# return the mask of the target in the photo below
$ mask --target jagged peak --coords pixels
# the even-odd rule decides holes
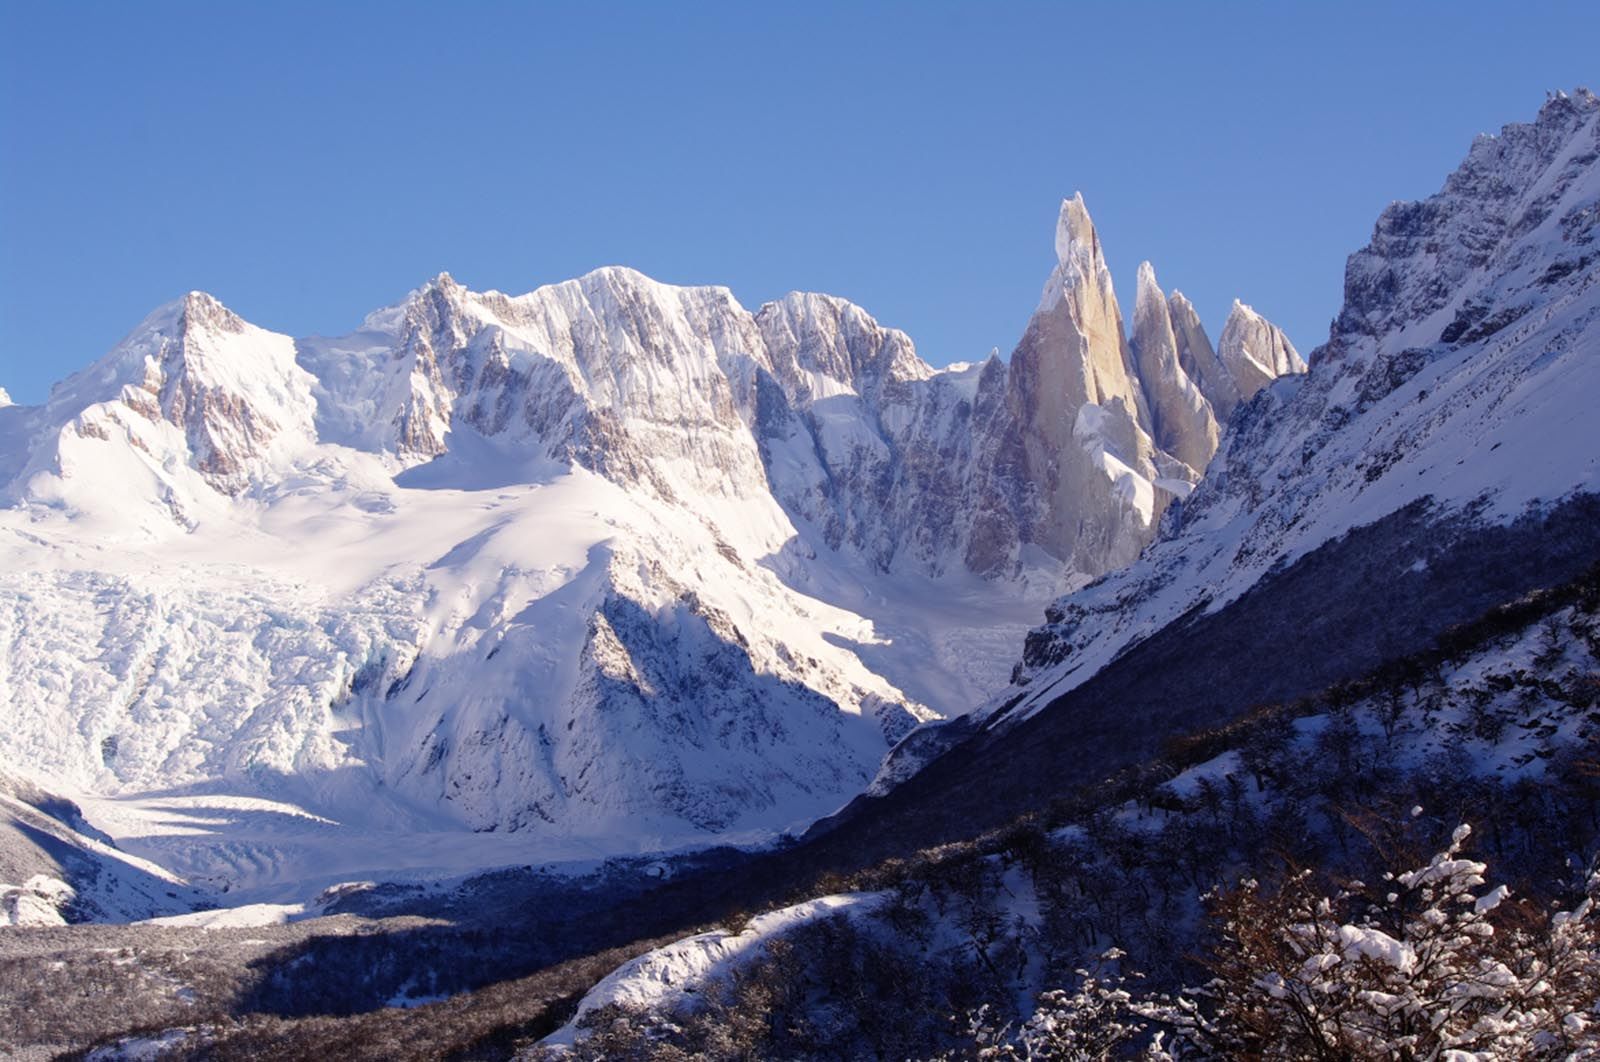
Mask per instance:
[[[514,297],[513,302],[536,301],[553,292],[577,290],[587,300],[598,303],[617,294],[646,298],[664,307],[687,300],[718,303],[740,311],[744,309],[730,288],[724,285],[681,285],[664,282],[632,267],[621,265],[607,265],[592,270],[576,279],[540,287],[525,295]]]
[[[818,306],[826,307],[840,314],[851,313],[858,313],[870,319],[870,315],[858,305],[839,296],[818,292],[791,290],[777,299],[762,304],[756,311],[759,314],[768,310],[807,313],[815,312]]]
[[[1547,99],[1533,122],[1505,124],[1497,135],[1478,135],[1460,165],[1447,176],[1440,191],[1420,201],[1394,201],[1380,214],[1368,244],[1351,255],[1346,263],[1344,302],[1327,344],[1313,357],[1339,361],[1357,342],[1422,322],[1468,294],[1470,288],[1509,279],[1524,255],[1544,256],[1547,252],[1527,242],[1559,211],[1569,212],[1561,220],[1564,241],[1583,229],[1587,198],[1593,194],[1595,148],[1600,144],[1600,98],[1583,88],[1573,94],[1555,93]]]
[[[884,325],[860,305],[843,297],[826,293],[803,291],[790,291],[778,299],[762,304],[756,311],[756,316],[779,313],[805,321],[813,321],[820,314],[830,315],[841,322],[848,321],[860,328],[882,331],[886,336],[895,338],[906,349],[914,350],[914,344],[909,336],[901,330]]]
[[[1267,330],[1281,341],[1291,355],[1303,365],[1303,361],[1282,329],[1242,300],[1235,298],[1224,326],[1224,335],[1231,329],[1237,333],[1240,329],[1254,326]]]
[[[613,264],[597,267],[575,278],[544,285],[522,294],[512,295],[497,290],[475,293],[463,288],[459,290],[465,294],[484,300],[502,300],[514,303],[523,303],[543,299],[555,291],[580,291],[585,298],[592,299],[602,292],[623,292],[633,294],[644,294],[656,299],[680,297],[687,293],[695,293],[739,304],[730,288],[724,285],[676,285],[661,281],[630,266]]]
[[[15,404],[7,392],[4,388],[0,388],[0,409]]]
[[[151,355],[182,361],[198,337],[205,336],[241,335],[251,326],[209,293],[194,289],[155,308],[120,340],[118,344],[100,360],[59,382],[51,390],[51,403],[76,395],[86,387],[97,395],[107,381],[116,381],[116,386],[142,379],[144,358]]]
[[[1232,375],[1242,397],[1247,399],[1268,382],[1277,376],[1308,371],[1306,362],[1282,330],[1247,304],[1235,298],[1218,342],[1217,353]]]
[[[412,304],[439,297],[447,301],[454,302],[471,293],[447,271],[442,271],[417,288],[411,291],[401,305]]]
[[[1570,94],[1561,88],[1547,92],[1546,101],[1541,107],[1535,122],[1545,122],[1552,118],[1574,112],[1581,113],[1600,110],[1600,98],[1586,86],[1577,86]]]
[[[1081,282],[1088,281],[1109,293],[1111,286],[1109,270],[1102,254],[1097,233],[1084,201],[1082,194],[1078,192],[1068,199],[1062,201],[1055,234],[1056,266],[1046,283],[1037,312],[1048,312],[1061,300],[1065,293],[1078,287]]]
[[[1205,340],[1205,344],[1209,349],[1210,343],[1209,338],[1199,313],[1191,300],[1179,290],[1175,289],[1166,296],[1169,317],[1174,323],[1174,329],[1180,328],[1180,322],[1186,322],[1188,326],[1198,330],[1197,338]]]
[[[1163,311],[1167,305],[1167,300],[1158,282],[1152,263],[1146,259],[1138,265],[1135,304],[1135,316],[1139,317],[1159,306]]]
[[[191,328],[208,328],[237,333],[244,329],[246,322],[211,294],[197,289],[157,306],[124,338],[123,345],[135,341],[142,336],[154,333],[174,335]]]
[[[1255,334],[1269,335],[1281,343],[1297,361],[1299,356],[1283,331],[1251,306],[1235,297],[1223,329],[1222,336],[1233,342],[1238,342],[1240,337]]]
[[[1491,171],[1498,180],[1518,192],[1524,191],[1535,182],[1542,167],[1561,155],[1563,147],[1576,135],[1591,124],[1600,110],[1600,98],[1586,88],[1579,87],[1571,95],[1559,90],[1549,94],[1533,121],[1508,123],[1496,134],[1478,134],[1463,161],[1447,178],[1442,190],[1444,194],[1463,194],[1485,200],[1502,198],[1506,190],[1496,187],[1477,189],[1476,182],[1482,172]],[[1377,228],[1382,229],[1386,218],[1415,209],[1419,204],[1397,200],[1380,218]]]
[[[238,334],[244,331],[246,322],[212,295],[202,291],[195,290],[187,293],[181,300],[181,320],[185,329],[199,328]]]
[[[830,371],[837,375],[846,371],[852,386],[869,389],[884,379],[923,379],[935,374],[936,370],[919,356],[909,335],[898,329],[883,325],[862,307],[840,296],[813,292],[791,291],[781,298],[764,304],[757,309],[755,318],[764,331],[774,326],[806,344],[806,335],[830,337],[827,341],[839,351],[851,351],[846,359],[835,363]],[[860,348],[850,339],[852,335],[874,337],[868,346]],[[870,354],[864,359],[860,356],[869,350]]]
[[[1227,321],[1232,322],[1236,318],[1246,321],[1263,320],[1262,316],[1249,305],[1244,303],[1238,298],[1233,298]]]
[[[1055,249],[1058,261],[1063,267],[1074,261],[1081,264],[1085,272],[1101,257],[1097,234],[1080,190],[1070,198],[1062,200],[1055,236]]]
[[[1560,88],[1547,92],[1545,100],[1533,121],[1508,123],[1497,134],[1481,133],[1475,137],[1465,165],[1470,164],[1476,154],[1493,151],[1504,142],[1526,134],[1530,131],[1545,130],[1567,125],[1574,120],[1585,123],[1594,112],[1600,111],[1600,99],[1586,87],[1579,86],[1570,94]]]

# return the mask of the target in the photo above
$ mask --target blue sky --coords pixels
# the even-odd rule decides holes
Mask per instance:
[[[1047,276],[1058,200],[1082,189],[1127,302],[1140,259],[1196,301],[1214,337],[1235,295],[1277,321],[1306,352],[1320,342],[1338,306],[1344,256],[1363,243],[1385,202],[1434,192],[1477,133],[1533,116],[1548,89],[1600,82],[1600,4],[749,4],[43,4],[0,0],[0,383],[20,401],[41,401],[53,380],[101,355],[155,305],[194,287],[210,291],[253,322],[292,334],[339,333],[443,269],[470,286],[519,292],[609,263],[629,264],[667,282],[728,284],[748,307],[796,288],[839,293],[910,334],[936,364],[1011,350]]]

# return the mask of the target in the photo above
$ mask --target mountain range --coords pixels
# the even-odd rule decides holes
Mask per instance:
[[[1081,196],[1063,202],[1054,239],[1056,264],[1013,356],[935,370],[900,333],[841,298],[797,293],[749,312],[724,288],[676,288],[617,267],[518,296],[468,291],[444,273],[344,336],[295,339],[256,327],[199,291],[157,309],[109,354],[55,386],[45,404],[0,409],[0,662],[0,693],[12,707],[0,762],[76,799],[126,847],[191,881],[284,899],[343,880],[771,837],[833,811],[871,782],[886,751],[919,724],[962,713],[1006,682],[1011,650],[1051,596],[1136,558],[1166,512],[1198,482],[1232,410],[1303,363],[1280,331],[1237,302],[1214,347],[1190,303],[1141,266],[1132,327],[1125,326],[1099,239]],[[173,814],[217,827],[174,829]]]

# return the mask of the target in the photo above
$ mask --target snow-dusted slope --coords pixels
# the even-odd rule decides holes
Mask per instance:
[[[1507,524],[1529,510],[1600,488],[1600,451],[1590,409],[1600,381],[1600,99],[1584,91],[1551,98],[1533,124],[1507,126],[1497,137],[1481,137],[1439,194],[1419,203],[1394,203],[1379,219],[1371,244],[1348,261],[1344,309],[1307,375],[1278,380],[1251,398],[1248,374],[1235,372],[1245,398],[1205,479],[1174,516],[1161,539],[1135,564],[1052,606],[1049,625],[1032,633],[1016,679],[1025,686],[997,701],[1015,721],[1090,679],[1123,649],[1184,617],[1214,614],[1251,589],[1337,537],[1427,499],[1436,526],[1462,519],[1480,525]],[[1294,363],[1293,350],[1243,306],[1236,306],[1219,348],[1223,365],[1273,372]]]
[[[934,371],[905,337],[838,297],[796,293],[750,313],[724,287],[679,288],[615,267],[519,296],[468,291],[444,273],[344,337],[295,339],[256,328],[200,292],[158,309],[105,358],[56,386],[44,406],[0,408],[0,695],[11,708],[0,760],[69,790],[136,849],[202,880],[278,888],[303,868],[373,875],[452,863],[452,831],[495,831],[524,839],[482,858],[523,861],[765,835],[830,812],[867,784],[887,748],[920,722],[965,710],[1005,682],[1006,651],[1051,596],[1137,554],[1167,499],[1184,493],[1215,447],[1215,416],[1179,361],[1198,341],[1168,332],[1130,349],[1092,222],[1079,198],[1062,206],[1055,273],[1014,359]],[[1152,276],[1141,283],[1140,311],[1167,312]],[[385,855],[395,831],[436,839]]]
[[[73,513],[80,529],[94,523],[98,534],[137,539],[168,538],[230,508],[230,500],[254,485],[275,479],[294,455],[313,445],[311,377],[296,363],[292,340],[246,323],[209,296],[195,292],[157,309],[106,357],[55,386],[44,407],[9,407],[0,433],[0,498]]]
[[[161,867],[119,851],[105,835],[88,824],[78,806],[9,774],[0,773],[0,925],[54,925],[85,919],[125,921],[189,909],[202,899],[201,893]]]
[[[678,940],[632,959],[594,985],[580,1000],[569,1021],[539,1042],[541,1047],[557,1052],[587,1037],[586,1023],[599,1011],[612,1006],[633,1012],[667,1014],[680,1007],[696,1005],[708,988],[769,957],[770,946],[802,926],[824,919],[851,919],[874,913],[888,899],[884,893],[852,893],[825,896],[758,915],[737,931],[717,929]]]

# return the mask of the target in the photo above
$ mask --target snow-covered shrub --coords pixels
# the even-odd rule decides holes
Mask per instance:
[[[1600,872],[1589,878],[1589,895],[1574,910],[1544,917],[1537,910],[1507,903],[1506,887],[1485,888],[1485,864],[1461,855],[1471,828],[1458,826],[1448,846],[1419,867],[1386,876],[1376,889],[1357,882],[1329,897],[1316,888],[1308,872],[1295,874],[1270,893],[1251,880],[1217,898],[1212,910],[1222,942],[1212,961],[1213,980],[1172,998],[1134,1000],[1132,1012],[1171,1027],[1177,1035],[1168,1057],[1243,1057],[1289,1059],[1448,1059],[1561,1058],[1600,1050],[1600,935],[1595,906],[1600,894]]]
[[[1118,1057],[1121,1050],[1149,1027],[1132,1009],[1134,998],[1127,987],[1128,979],[1113,970],[1124,953],[1117,949],[1105,951],[1095,969],[1078,969],[1079,982],[1075,990],[1053,990],[1041,994],[1035,1013],[1013,1032],[1010,1026],[994,1026],[987,1008],[981,1009],[970,1018],[970,1034],[977,1059],[1005,1062],[1012,1060],[1098,1060]]]
[[[1123,954],[1113,948],[1094,971],[1079,970],[1076,988],[1043,993],[1032,1016],[1020,1025],[1000,1025],[986,1008],[971,1016],[966,1057],[1001,1060],[1099,1060],[1126,1056],[1142,1041],[1148,1059],[1435,1060],[1447,1061],[1600,1058],[1600,870],[1588,877],[1588,894],[1571,911],[1551,913],[1512,901],[1506,886],[1486,887],[1484,863],[1462,855],[1471,828],[1457,827],[1448,845],[1420,866],[1384,876],[1374,888],[1356,880],[1330,896],[1304,871],[1269,890],[1253,880],[1211,898],[1211,918],[1219,940],[1210,961],[1211,981],[1173,994],[1138,994],[1136,984],[1112,968]]]

